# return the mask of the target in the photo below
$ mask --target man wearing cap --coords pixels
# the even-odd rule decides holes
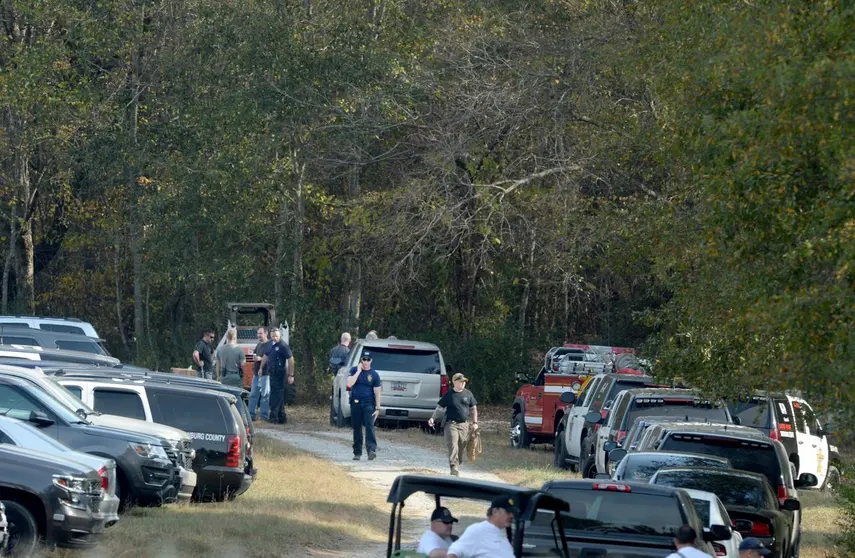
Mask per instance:
[[[743,540],[738,547],[739,553],[739,558],[759,558],[763,556],[769,556],[771,553],[770,549],[766,548],[762,542],[758,539],[753,537],[748,537]]]
[[[458,476],[460,460],[466,453],[466,446],[469,435],[469,429],[468,418],[471,410],[473,421],[472,428],[474,432],[478,427],[478,421],[477,402],[472,393],[466,387],[467,378],[461,373],[455,373],[452,379],[453,389],[447,392],[441,397],[435,410],[428,422],[429,426],[433,427],[437,416],[444,410],[446,415],[445,426],[445,434],[451,475]]]
[[[507,535],[507,529],[513,524],[514,516],[519,513],[514,497],[506,495],[498,497],[492,501],[488,510],[486,520],[469,526],[464,532],[462,536],[448,548],[447,558],[514,558],[514,552]]]
[[[444,507],[438,507],[432,514],[430,527],[421,537],[418,547],[417,552],[426,555],[430,558],[446,558],[448,549],[453,542],[451,537],[453,524],[459,521],[451,515],[448,509]]]
[[[364,351],[360,357],[360,364],[351,369],[346,384],[350,392],[351,422],[353,430],[353,444],[354,460],[361,459],[363,447],[363,427],[365,431],[365,446],[367,450],[369,461],[376,458],[376,441],[374,423],[379,415],[379,408],[381,404],[381,380],[379,374],[372,368],[372,358],[370,352]]]
[[[674,538],[674,544],[677,550],[666,558],[710,558],[710,555],[700,550],[696,547],[697,533],[694,528],[689,525],[684,525],[677,529]]]

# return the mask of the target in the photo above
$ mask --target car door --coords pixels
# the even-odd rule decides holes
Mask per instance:
[[[568,424],[568,434],[569,438],[566,447],[568,454],[574,457],[580,457],[581,453],[582,435],[584,428],[586,414],[591,410],[591,404],[602,391],[604,386],[608,381],[608,377],[600,377],[594,379],[591,386],[586,387],[583,394],[584,400],[573,408],[570,418],[573,422]]]
[[[804,473],[811,473],[817,476],[818,486],[822,485],[827,474],[829,449],[827,439],[824,435],[812,409],[805,400],[792,396],[792,405],[796,418],[798,435],[799,476]]]
[[[604,450],[604,444],[615,437],[613,434],[619,426],[618,421],[620,421],[628,406],[631,399],[631,393],[622,390],[617,396],[608,415],[606,422],[599,430],[597,434],[597,444],[595,456],[598,472],[602,473],[607,472],[606,453]]]

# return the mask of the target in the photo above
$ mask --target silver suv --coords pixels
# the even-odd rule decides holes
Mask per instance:
[[[350,410],[349,398],[346,382],[350,370],[358,364],[363,351],[369,351],[372,356],[372,365],[379,374],[382,382],[382,396],[379,419],[405,422],[426,422],[431,416],[441,395],[448,391],[449,381],[440,349],[436,345],[423,342],[393,339],[368,340],[360,339],[353,345],[344,366],[340,367],[334,381],[331,400],[330,417],[331,423],[341,428],[349,424]]]

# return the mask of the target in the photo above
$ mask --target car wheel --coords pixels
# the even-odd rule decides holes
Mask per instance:
[[[335,391],[333,387],[330,402],[330,411],[329,424],[332,426],[336,426],[336,419],[335,396]]]
[[[560,428],[556,435],[553,447],[553,467],[557,469],[562,469],[564,470],[568,469],[566,452],[564,448],[564,430]]]
[[[523,413],[519,412],[513,417],[511,429],[511,446],[518,449],[524,449],[530,447],[531,441],[531,436],[529,435],[525,426]]]
[[[4,500],[3,502],[6,508],[5,512],[8,524],[9,538],[6,555],[13,557],[27,557],[34,553],[39,541],[39,537],[38,526],[34,517],[30,511],[24,506],[13,501]]]
[[[346,419],[343,412],[343,407],[340,400],[339,396],[334,397],[334,401],[336,404],[336,409],[335,426],[339,428],[344,428],[346,425]]]
[[[827,475],[823,484],[822,489],[828,492],[832,493],[836,493],[838,489],[840,482],[840,474],[839,470],[836,466],[832,465],[828,468]]]
[[[590,440],[586,439],[582,445],[582,456],[579,469],[583,478],[594,478],[597,473],[595,454],[592,453]]]

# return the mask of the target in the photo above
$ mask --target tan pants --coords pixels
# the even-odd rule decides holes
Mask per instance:
[[[468,441],[469,423],[454,423],[449,421],[445,425],[445,433],[450,467],[453,471],[457,469],[461,461],[465,459],[466,453],[466,446]]]

